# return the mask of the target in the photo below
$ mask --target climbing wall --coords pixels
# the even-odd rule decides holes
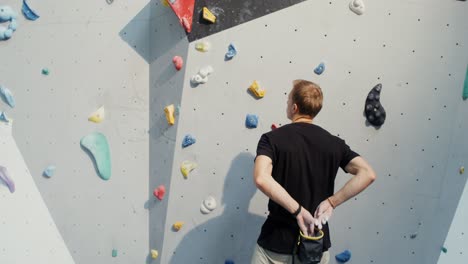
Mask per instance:
[[[29,5],[41,16],[35,21],[28,21],[21,13],[22,1],[5,0],[0,5],[10,5],[18,14],[18,29],[8,41],[0,41],[0,84],[10,89],[16,98],[16,107],[12,109],[0,101],[0,111],[4,111],[14,120],[13,135],[24,158],[26,164],[43,200],[75,263],[145,263],[149,259],[149,204],[153,201],[148,193],[149,175],[149,76],[151,4],[147,1],[99,1],[42,1],[28,0]],[[103,181],[98,175],[90,157],[80,146],[80,139],[93,132],[102,132],[107,138],[110,146],[112,167],[111,179]],[[48,253],[52,245],[40,231],[24,234],[43,243],[47,250],[41,253],[41,248],[26,248],[26,241],[21,240],[17,251],[6,251],[0,247],[0,263],[67,263],[63,261],[41,261],[40,254]],[[2,184],[0,197],[7,196],[9,202],[19,205],[26,188],[20,180],[15,194],[9,194]],[[88,116],[101,106],[105,107],[106,117],[102,123],[96,124],[88,121]],[[0,244],[12,246],[11,242],[18,238],[1,234]],[[49,178],[43,176],[44,169],[50,165],[56,165],[55,174]],[[10,155],[9,149],[0,147],[1,156]],[[29,254],[32,261],[20,261],[23,254]],[[9,220],[5,228],[15,228]],[[49,69],[49,75],[42,74],[43,69]],[[21,176],[12,173],[13,180]],[[9,219],[16,219],[14,215],[8,215]],[[112,257],[114,248],[117,255]]]
[[[467,4],[460,1],[395,1],[390,5],[383,0],[365,1],[366,9],[362,17],[351,12],[347,2],[331,1],[306,1],[199,40],[211,42],[211,49],[205,53],[194,50],[198,41],[190,42],[173,161],[161,263],[223,263],[228,259],[240,263],[248,263],[267,210],[266,197],[256,190],[252,181],[253,160],[257,143],[262,133],[270,131],[271,123],[286,124],[285,110],[287,97],[294,79],[303,78],[319,83],[324,91],[324,108],[316,120],[317,124],[346,140],[348,144],[370,162],[377,172],[378,180],[366,191],[339,208],[331,221],[332,256],[348,248],[352,253],[351,263],[436,263],[438,259],[466,182],[466,174],[459,174],[459,168],[468,161],[465,138],[468,107],[461,97],[468,59]],[[386,123],[379,129],[369,125],[363,114],[365,100],[369,91],[378,83],[382,83],[381,102],[387,113]],[[207,64],[214,68],[206,84],[192,85],[189,79]],[[266,89],[265,98],[256,100],[246,90],[255,79]],[[181,175],[180,166],[185,159],[199,164],[186,179]],[[215,199],[217,207],[207,215],[201,212],[201,204],[209,195]],[[246,114],[258,114],[260,124],[254,129],[245,128]],[[230,42],[238,48],[238,55],[228,62],[224,59]],[[183,139],[188,133],[197,139],[195,144],[182,149]],[[350,176],[340,172],[337,178],[337,188],[343,186]],[[319,76],[312,71],[321,62],[325,62],[325,72]],[[177,220],[186,223],[178,232],[172,226]],[[466,261],[465,253],[459,257]]]

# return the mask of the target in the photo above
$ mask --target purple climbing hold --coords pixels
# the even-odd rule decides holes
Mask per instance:
[[[370,124],[375,125],[373,126],[379,127],[383,125],[385,121],[386,117],[386,113],[384,107],[381,105],[380,100],[380,95],[382,88],[382,84],[377,84],[369,93],[366,99],[365,106],[365,113],[366,117]]]
[[[247,114],[245,124],[247,128],[256,128],[258,125],[258,115],[252,114]]]
[[[192,135],[188,134],[184,137],[182,144],[182,147],[185,148],[196,143],[196,140]]]
[[[6,184],[12,194],[13,193],[15,192],[15,185],[13,181],[9,175],[8,171],[5,167],[1,166],[0,167],[0,179]]]
[[[341,253],[336,255],[335,257],[338,262],[344,263],[350,260],[351,256],[351,252],[348,250],[346,250]]]

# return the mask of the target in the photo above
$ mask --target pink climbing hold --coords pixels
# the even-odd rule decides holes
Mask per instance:
[[[158,187],[154,189],[153,194],[157,199],[161,200],[163,199],[166,192],[165,186],[163,185],[162,185],[158,186]]]
[[[183,61],[182,57],[178,56],[174,56],[173,60],[172,60],[177,71],[181,70],[181,69],[183,66]]]

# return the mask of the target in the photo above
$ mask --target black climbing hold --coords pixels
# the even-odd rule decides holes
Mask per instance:
[[[365,107],[365,113],[366,117],[370,124],[374,126],[379,127],[383,125],[385,121],[386,117],[386,113],[384,107],[381,105],[380,100],[380,93],[382,89],[382,84],[377,84],[369,93],[366,100]]]

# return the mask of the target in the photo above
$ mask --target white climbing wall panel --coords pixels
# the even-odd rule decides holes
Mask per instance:
[[[17,106],[13,110],[0,101],[0,111],[4,111],[15,120],[13,135],[44,201],[73,258],[76,263],[149,263],[149,204],[153,202],[149,189],[149,136],[149,71],[151,6],[156,7],[159,1],[137,0],[114,0],[110,5],[104,0],[94,1],[89,0],[77,1],[28,0],[29,5],[42,17],[35,21],[27,21],[21,13],[21,1],[4,0],[0,5],[10,5],[18,14],[18,29],[10,40],[0,42],[0,83],[10,89],[15,95]],[[106,135],[110,145],[112,164],[112,175],[109,181],[103,181],[97,174],[91,159],[80,146],[80,139],[92,132],[100,132]],[[87,121],[88,115],[103,105],[106,110],[106,119],[100,125]],[[54,176],[49,179],[42,176],[42,172],[49,165],[55,165],[57,169]],[[8,243],[16,238],[0,234],[0,244]],[[41,75],[42,68],[49,68],[49,76]],[[10,154],[7,150],[0,148],[1,156]],[[24,263],[28,262],[4,262],[0,260],[1,264]],[[112,249],[117,249],[117,257],[112,257]],[[18,183],[18,190],[25,189]],[[50,263],[37,261],[28,261],[36,263]]]
[[[22,156],[11,133],[12,123],[6,124],[0,122],[0,165],[8,169],[9,175],[14,182],[16,186],[15,192],[11,193],[5,185],[1,181],[0,186],[0,206],[1,210],[0,219],[0,231],[2,239],[0,239],[0,263],[36,263],[69,264],[75,263],[57,228]]]
[[[307,1],[205,38],[213,46],[207,54],[196,51],[192,42],[189,48],[172,173],[161,263],[222,263],[228,259],[241,263],[248,263],[267,208],[265,196],[255,190],[252,180],[253,159],[257,143],[262,133],[269,131],[272,123],[286,124],[285,107],[292,80],[302,78],[314,81],[322,86],[324,94],[324,107],[315,122],[342,138],[373,165],[379,176],[371,188],[338,209],[331,221],[332,255],[348,249],[353,253],[351,263],[436,263],[466,182],[466,174],[458,175],[458,166],[468,162],[468,156],[462,150],[466,144],[466,119],[468,104],[460,99],[468,58],[467,3],[459,1],[366,1],[366,14],[358,16],[350,11],[346,1]],[[383,83],[381,101],[387,112],[387,121],[379,130],[366,126],[363,112],[366,95],[376,83]],[[214,71],[207,84],[191,87],[189,80],[204,65],[213,65]],[[256,101],[246,92],[253,79],[258,81],[267,90],[265,98]],[[209,194],[217,198],[218,208],[208,215],[200,214],[200,204]],[[195,161],[200,165],[186,180],[182,177],[179,166],[185,160]],[[261,124],[255,129],[244,128],[245,116],[249,113],[259,114]],[[238,47],[239,55],[231,61],[224,61],[224,55],[231,41]],[[195,135],[197,143],[187,148],[181,149],[182,138],[187,134]],[[321,77],[314,74],[313,69],[323,60],[327,66]],[[341,187],[350,177],[340,172],[337,178],[337,188]],[[170,227],[175,221],[184,221],[185,225],[178,233]]]

